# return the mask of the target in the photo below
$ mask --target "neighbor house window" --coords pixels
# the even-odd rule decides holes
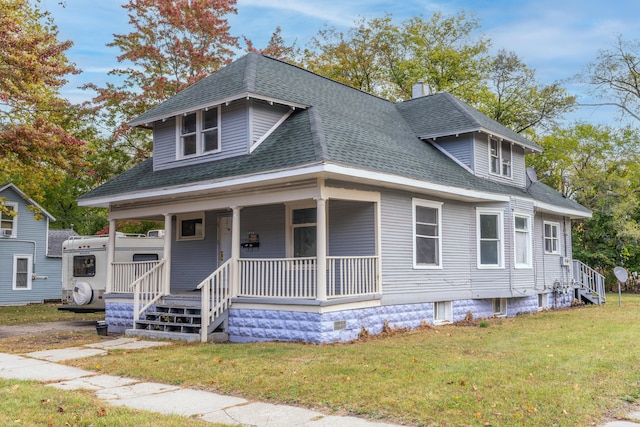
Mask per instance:
[[[316,257],[317,227],[317,209],[314,207],[304,207],[302,208],[292,208],[290,211],[290,220],[291,236],[292,240],[291,247],[293,257]]]
[[[179,157],[187,157],[203,155],[220,151],[219,112],[219,108],[215,107],[189,113],[179,116],[178,124],[179,140]]]
[[[13,261],[13,290],[30,290],[32,286],[32,255],[21,255],[15,254]]]
[[[503,317],[507,315],[507,302],[506,298],[497,298],[493,299],[493,315],[497,317]]]
[[[181,215],[177,217],[177,240],[200,240],[204,239],[205,235],[204,231],[205,229],[204,213],[195,213],[197,214]]]
[[[442,251],[441,224],[441,203],[413,199],[413,220],[414,228],[413,232],[414,268],[437,268],[442,267],[441,255]]]
[[[94,255],[79,255],[73,257],[73,277],[94,277],[96,272],[95,257]]]
[[[17,204],[11,204],[7,203],[3,205],[6,212],[0,212],[0,238],[5,237],[16,237],[17,221]]]
[[[478,250],[478,268],[499,268],[503,267],[503,215],[502,211],[496,211],[481,209],[477,209],[477,216]]]
[[[514,219],[515,243],[515,267],[532,267],[532,259],[531,255],[532,249],[530,216],[516,215]]]
[[[499,141],[493,138],[490,138],[489,151],[491,173],[507,177],[511,177],[512,171],[511,172],[512,154],[512,147],[510,143],[506,141]]]
[[[453,319],[452,314],[452,301],[441,301],[434,303],[434,325],[440,325],[444,324],[451,323]]]
[[[559,240],[558,236],[559,224],[552,222],[544,222],[544,241],[545,253],[554,254],[559,254]]]

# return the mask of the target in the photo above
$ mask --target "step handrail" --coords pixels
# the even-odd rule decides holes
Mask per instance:
[[[134,299],[133,328],[136,329],[136,324],[140,319],[140,315],[158,301],[164,296],[164,277],[166,260],[162,259],[157,265],[134,281],[128,288],[133,288]]]
[[[580,261],[573,259],[573,273],[574,279],[583,289],[592,294],[598,295],[600,301],[606,302],[605,280],[604,276],[592,268]]]
[[[230,288],[232,259],[229,259],[199,284],[196,288],[201,290],[201,342],[207,342],[210,325],[229,308],[230,304],[231,296]]]

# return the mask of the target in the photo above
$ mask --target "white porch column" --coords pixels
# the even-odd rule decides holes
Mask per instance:
[[[316,199],[317,205],[317,225],[316,248],[316,278],[317,292],[316,299],[323,301],[327,300],[326,284],[327,252],[327,225],[326,202],[327,201],[323,198]]]
[[[110,219],[109,222],[108,246],[107,255],[107,275],[106,280],[105,293],[110,293],[113,288],[113,265],[115,258],[116,236],[116,222],[114,219]]]
[[[172,222],[173,214],[164,213],[165,221],[165,233],[164,237],[163,258],[165,259],[164,274],[164,294],[169,296],[170,292],[171,272],[171,259],[172,247],[173,235]]]
[[[239,270],[240,248],[240,215],[241,207],[232,207],[233,214],[232,215],[232,250],[231,257],[232,261],[231,268],[231,285],[232,289],[230,291],[231,297],[236,297],[239,292]]]

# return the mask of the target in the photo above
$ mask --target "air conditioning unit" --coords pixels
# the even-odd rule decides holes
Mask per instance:
[[[13,233],[12,229],[1,229],[2,233],[0,235],[1,237],[8,238],[12,237]]]
[[[561,257],[560,259],[562,267],[563,266],[570,266],[571,262],[571,258],[567,257]]]

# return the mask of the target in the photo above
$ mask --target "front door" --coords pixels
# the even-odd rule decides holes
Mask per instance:
[[[232,216],[222,216],[218,218],[218,266],[222,265],[225,262],[231,257],[232,247]]]

